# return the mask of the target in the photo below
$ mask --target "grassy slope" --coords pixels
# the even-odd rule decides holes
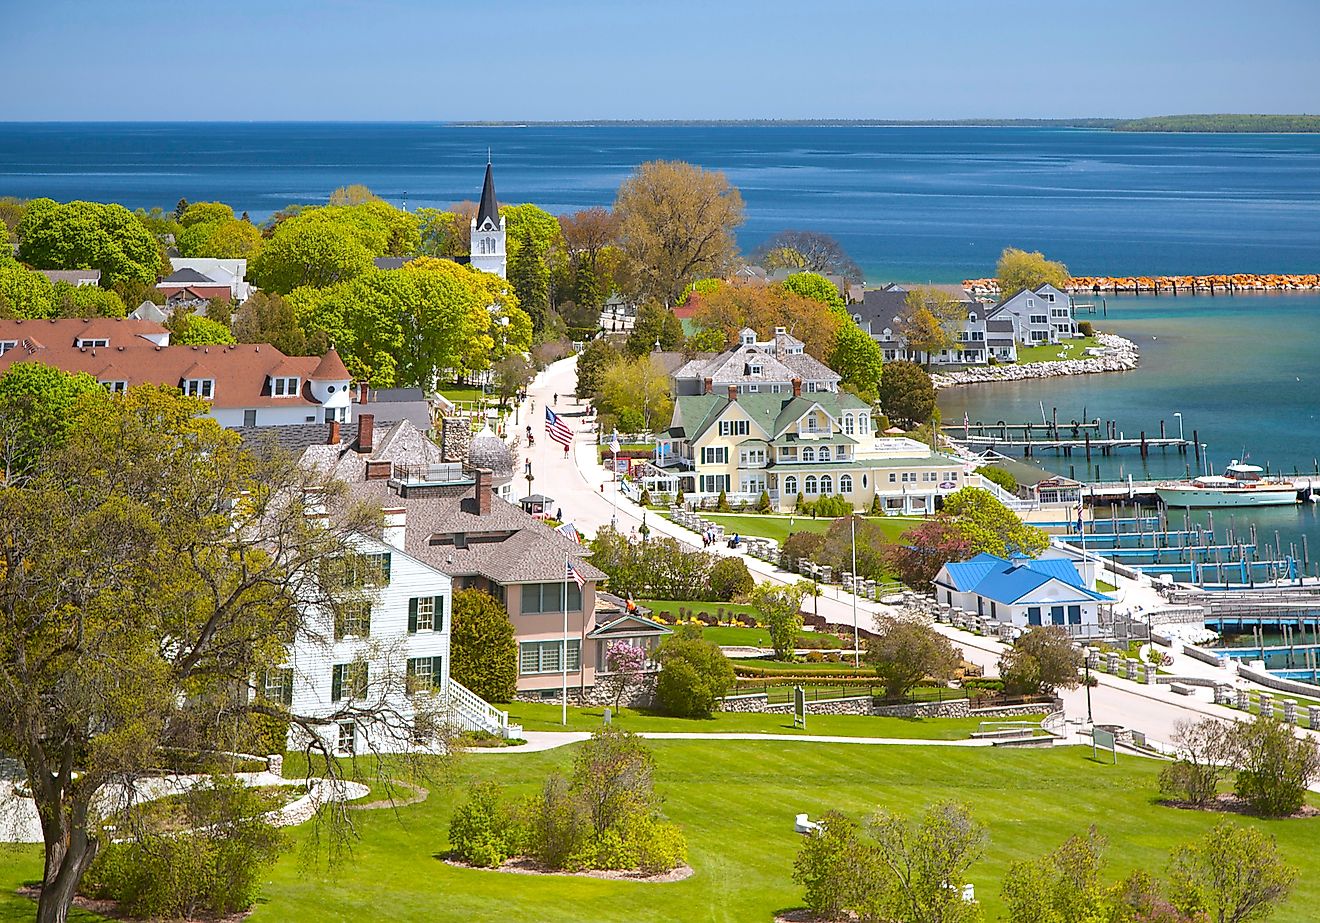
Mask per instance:
[[[1019,347],[1017,364],[1022,365],[1035,363],[1086,358],[1086,349],[1097,347],[1101,344],[1093,337],[1068,339],[1057,345],[1050,344],[1030,347]]]
[[[726,536],[736,532],[741,535],[768,538],[780,543],[792,532],[811,532],[826,533],[833,519],[816,519],[798,516],[747,514],[724,514],[704,512],[703,516],[723,526]],[[922,522],[920,517],[896,517],[881,516],[868,518],[879,526],[890,539],[896,539],[903,532]]]
[[[969,875],[990,920],[1002,913],[998,884],[1011,861],[1049,849],[1093,823],[1109,838],[1110,878],[1141,868],[1160,873],[1170,847],[1204,833],[1216,817],[1161,807],[1151,803],[1158,763],[1122,755],[1117,766],[1092,763],[1086,748],[1039,751],[738,742],[656,741],[657,788],[665,796],[665,812],[686,830],[695,876],[681,883],[653,884],[575,878],[513,876],[447,867],[434,857],[447,846],[446,828],[452,805],[473,780],[489,778],[505,782],[514,794],[531,794],[548,772],[568,768],[574,748],[540,753],[469,756],[453,789],[437,789],[426,802],[397,811],[368,812],[355,818],[361,838],[343,864],[329,870],[300,861],[298,847],[310,833],[300,827],[285,857],[267,877],[252,921],[357,921],[379,919],[469,923],[474,920],[658,923],[662,921],[769,921],[776,910],[801,905],[801,890],[791,882],[791,863],[801,841],[792,831],[793,814],[806,810],[814,817],[834,807],[858,817],[880,805],[909,815],[942,798],[964,801],[990,830],[988,850]],[[1275,923],[1299,923],[1312,918],[1320,890],[1313,849],[1319,820],[1262,822],[1292,862],[1306,869]],[[0,921],[31,920],[32,903],[13,895],[14,886],[40,871],[37,848],[0,854]]]

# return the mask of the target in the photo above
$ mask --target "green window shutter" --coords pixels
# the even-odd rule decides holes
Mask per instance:
[[[291,706],[293,694],[293,673],[292,669],[286,669],[282,671],[282,701],[285,706]]]
[[[434,617],[433,626],[435,631],[439,632],[444,630],[444,599],[441,595],[433,598],[433,607]]]
[[[343,679],[344,665],[337,664],[332,667],[332,701],[337,702],[343,699]]]
[[[417,633],[418,607],[418,602],[417,598],[411,598],[409,604],[408,633],[413,634]]]
[[[443,667],[443,657],[434,655],[431,659],[432,674],[431,672],[431,683],[434,688],[438,689],[442,687]]]
[[[406,675],[410,677],[414,676],[416,672],[416,658],[408,658],[406,665]]]
[[[382,555],[382,563],[381,567],[383,582],[389,584],[391,577],[391,561],[392,557],[391,553],[387,552]]]

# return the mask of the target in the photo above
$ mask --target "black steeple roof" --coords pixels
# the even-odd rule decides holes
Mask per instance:
[[[483,227],[488,218],[493,227],[499,227],[500,219],[495,193],[492,164],[488,159],[477,218],[477,228]]]

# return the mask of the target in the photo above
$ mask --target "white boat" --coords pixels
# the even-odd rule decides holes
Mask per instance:
[[[1299,487],[1290,481],[1264,477],[1262,468],[1235,460],[1226,468],[1223,476],[1210,475],[1157,487],[1155,492],[1165,504],[1172,507],[1233,507],[1290,505],[1298,502]]]

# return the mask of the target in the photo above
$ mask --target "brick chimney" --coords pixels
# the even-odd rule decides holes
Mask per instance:
[[[713,394],[713,378],[703,378],[703,394]]]
[[[370,480],[389,479],[393,474],[393,466],[392,462],[385,460],[367,460],[365,470],[365,480]]]
[[[358,420],[357,451],[362,454],[370,454],[374,449],[374,414],[359,413]]]
[[[734,385],[729,385],[727,389],[728,395],[728,400],[731,402],[736,402],[738,395],[738,386]]]
[[[357,401],[364,404],[368,402],[369,394],[369,385],[367,381],[362,381],[357,384],[358,395],[357,396]]]
[[[493,475],[490,469],[476,469],[476,475],[475,494],[477,515],[490,515],[493,495],[492,488]]]
[[[801,396],[802,388],[802,379],[796,377],[791,380],[792,388],[792,393],[795,398]]]
[[[337,420],[331,420],[329,424],[327,439],[327,444],[332,445],[339,445],[341,438],[341,423]]]

